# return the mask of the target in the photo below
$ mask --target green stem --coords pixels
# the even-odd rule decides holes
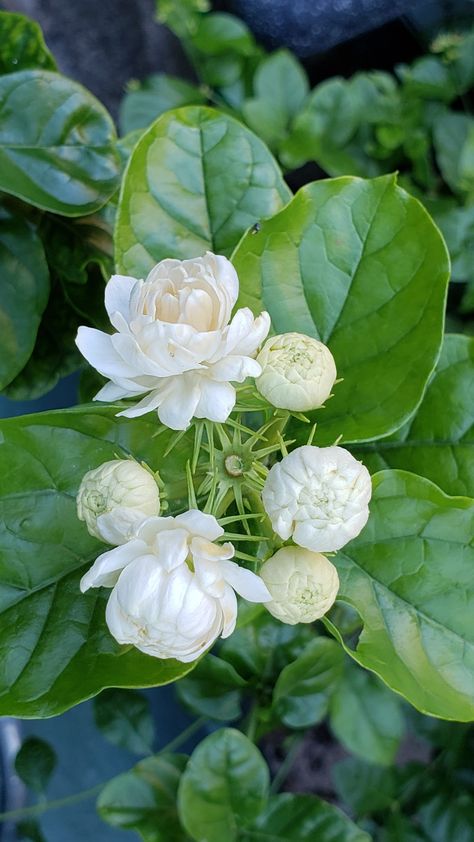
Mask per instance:
[[[195,733],[202,727],[207,720],[206,717],[202,716],[189,725],[189,726],[157,752],[157,755],[174,751],[182,745]]]
[[[271,795],[277,793],[285,781],[295,761],[305,736],[305,734],[298,734],[293,737],[292,743],[285,758],[277,772],[271,784],[270,791]]]
[[[259,706],[257,702],[254,702],[249,714],[246,730],[246,734],[247,738],[253,742],[255,742],[255,738],[259,719]]]

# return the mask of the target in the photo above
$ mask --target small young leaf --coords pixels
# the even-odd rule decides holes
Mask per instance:
[[[57,762],[56,754],[52,747],[46,742],[37,737],[32,736],[25,739],[16,756],[15,761],[15,769],[18,775],[25,784],[37,794],[43,793],[46,789]]]
[[[276,682],[273,695],[273,706],[277,715],[283,723],[292,728],[307,728],[322,720],[327,712],[331,696],[335,690],[341,677],[344,660],[344,655],[340,647],[332,640],[322,637],[317,637],[308,644],[300,655],[283,669]]]
[[[241,732],[231,729],[222,729],[205,738],[193,752],[180,782],[178,796],[178,810],[181,821],[189,835],[197,842],[237,842],[242,823],[247,824],[258,816],[265,804],[268,796],[269,774],[267,766],[258,749]]]
[[[105,691],[94,699],[94,718],[97,726],[105,737],[112,743],[127,749],[135,754],[146,754],[150,752],[154,737],[154,726],[148,699],[141,694],[132,690],[110,689]]]
[[[211,719],[229,722],[241,717],[241,690],[246,684],[231,664],[209,653],[198,664],[191,675],[179,681],[176,685],[176,690],[178,697],[183,704],[193,712],[201,716],[206,716]]]
[[[347,661],[343,676],[330,701],[330,721],[333,732],[345,747],[363,759],[374,764],[389,765],[393,762],[398,748],[405,731],[404,720],[398,698],[371,674]]]
[[[186,838],[178,820],[176,804],[176,797],[180,777],[186,765],[187,757],[183,755],[165,753],[144,759],[129,771],[114,778],[104,787],[97,801],[98,812],[102,819],[110,825],[117,828],[135,830],[145,842],[185,842]]]
[[[33,69],[56,70],[56,63],[45,43],[41,29],[37,22],[19,13],[0,11],[0,75],[27,69]]]
[[[205,97],[199,88],[181,79],[163,74],[156,74],[149,77],[142,82],[131,84],[120,106],[119,122],[122,135],[138,129],[144,129],[165,112],[172,109],[192,104],[200,104],[205,102]]]

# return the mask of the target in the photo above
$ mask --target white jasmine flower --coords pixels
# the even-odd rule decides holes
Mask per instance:
[[[256,320],[248,308],[238,309],[231,321],[231,313],[238,297],[239,283],[235,269],[226,258],[208,252],[204,257],[187,260],[166,259],[157,264],[144,281],[124,276],[113,276],[106,286],[105,304],[111,323],[117,332],[111,335],[92,328],[80,327],[76,341],[80,351],[92,366],[110,380],[95,396],[95,400],[112,401],[146,395],[137,404],[117,414],[134,417],[156,409],[162,423],[173,429],[186,429],[193,417],[222,422],[226,420],[235,405],[236,394],[231,382],[243,382],[248,376],[257,377],[262,369],[254,358],[270,327],[270,318],[264,311]]]
[[[330,351],[322,342],[300,333],[286,333],[268,339],[257,357],[257,362],[262,366],[262,373],[256,381],[257,389],[273,406],[297,411],[308,411],[322,406],[331,393],[337,374],[334,359]]]
[[[293,546],[287,546],[278,551],[261,567],[260,574],[272,596],[272,601],[264,605],[270,613],[278,619],[287,624],[310,623],[322,617],[334,603],[339,589],[339,580],[336,568],[324,555]]]
[[[150,517],[138,527],[134,537],[127,543],[101,555],[81,581],[81,591],[102,586],[114,588],[107,603],[106,619],[110,632],[120,644],[132,644],[144,653],[160,658],[174,658],[183,662],[195,661],[219,636],[228,637],[234,629],[237,616],[236,591],[251,602],[266,602],[270,597],[268,589],[259,577],[230,560],[234,554],[234,547],[229,543],[218,545],[214,543],[224,532],[214,517],[193,509],[176,517]]]
[[[138,463],[130,459],[109,461],[86,473],[81,482],[77,497],[77,513],[80,520],[84,521],[90,534],[111,544],[121,544],[131,535],[138,524],[151,515],[159,515],[160,498],[157,484],[152,475]]]
[[[298,545],[317,552],[326,552],[338,550],[359,534],[366,523],[369,515],[368,505],[372,490],[370,475],[365,467],[343,448],[335,446],[329,447],[302,446],[296,449],[270,469],[262,494],[263,503],[275,531],[282,539],[287,540],[292,536],[294,541]]]

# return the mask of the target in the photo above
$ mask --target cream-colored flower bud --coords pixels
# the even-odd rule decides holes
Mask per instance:
[[[273,406],[296,411],[308,411],[320,407],[330,395],[337,375],[334,359],[328,348],[318,340],[303,334],[293,332],[272,337],[267,340],[257,357],[257,361],[262,367],[262,373],[256,381],[257,389]]]
[[[82,480],[77,497],[77,512],[79,519],[84,521],[90,534],[109,543],[120,544],[129,538],[135,527],[147,517],[159,514],[160,502],[158,486],[150,472],[132,459],[109,461],[86,473]]]
[[[334,565],[323,555],[294,546],[288,546],[281,549],[264,564],[259,572],[272,596],[272,601],[264,605],[273,616],[287,624],[310,623],[320,618],[330,609],[336,598],[339,587],[338,573]]]

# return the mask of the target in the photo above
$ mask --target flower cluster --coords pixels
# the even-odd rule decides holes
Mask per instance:
[[[335,565],[322,553],[335,552],[360,533],[368,518],[372,484],[367,469],[342,447],[301,446],[286,455],[269,469],[252,456],[254,435],[250,430],[249,446],[220,460],[229,476],[222,479],[221,494],[207,499],[212,512],[212,500],[226,500],[231,489],[241,515],[244,483],[256,486],[275,534],[269,545],[278,548],[261,566],[260,576],[236,563],[234,544],[222,540],[225,532],[215,516],[193,508],[175,517],[160,517],[160,496],[154,473],[130,459],[109,461],[85,474],[77,498],[78,515],[92,535],[114,546],[100,555],[81,581],[82,592],[94,587],[112,588],[106,611],[108,628],[119,643],[130,644],[152,656],[190,662],[199,657],[219,636],[226,637],[234,630],[237,616],[236,593],[250,601],[264,604],[271,614],[285,623],[312,622],[327,613],[337,596],[339,580]],[[85,327],[79,329],[77,344],[84,355],[109,381],[95,398],[101,400],[140,398],[118,414],[134,417],[155,409],[162,423],[174,430],[186,430],[193,417],[224,423],[237,402],[235,384],[254,377],[259,396],[278,410],[303,412],[323,407],[336,381],[336,365],[328,348],[316,339],[296,332],[270,337],[261,348],[270,328],[268,313],[255,317],[246,307],[231,315],[240,290],[236,273],[228,259],[208,253],[194,260],[163,260],[150,273],[145,281],[115,275],[106,287],[106,305],[115,333],[110,335]],[[258,459],[272,458],[279,443],[258,449]],[[216,462],[202,486],[215,491]],[[220,440],[231,441],[220,427]]]

